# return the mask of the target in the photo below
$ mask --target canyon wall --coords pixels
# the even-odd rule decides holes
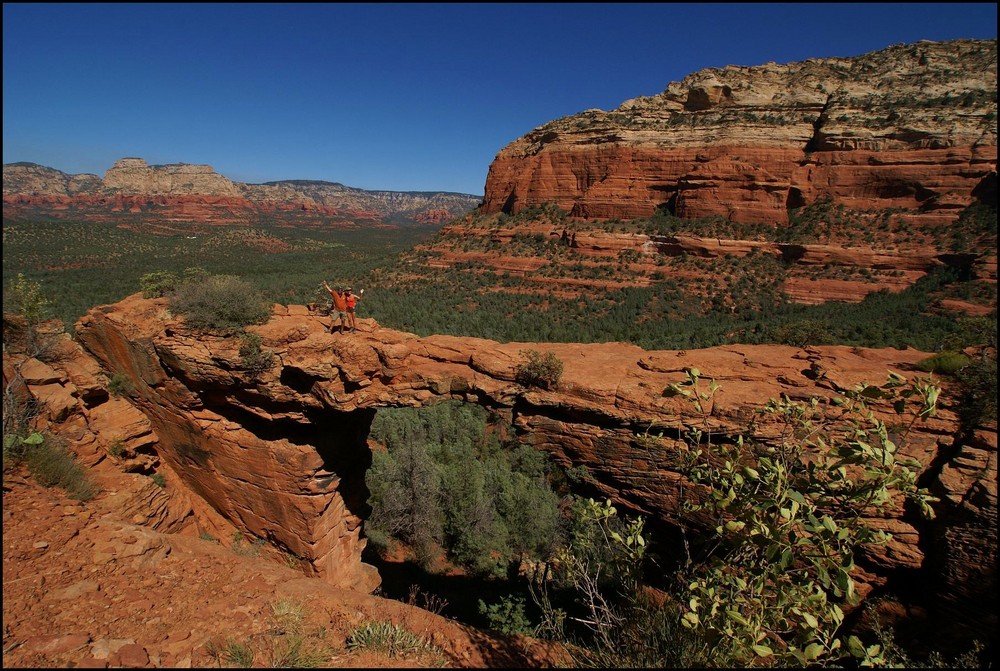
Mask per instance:
[[[899,45],[853,58],[815,58],[796,63],[704,69],[668,86],[661,94],[629,100],[610,112],[594,109],[546,123],[501,150],[489,168],[482,211],[514,213],[549,202],[577,217],[596,219],[645,217],[662,208],[684,219],[718,215],[740,223],[788,224],[788,211],[827,197],[854,210],[898,208],[909,210],[914,221],[933,226],[953,222],[962,208],[985,196],[995,203],[997,82],[996,40],[958,40]]]

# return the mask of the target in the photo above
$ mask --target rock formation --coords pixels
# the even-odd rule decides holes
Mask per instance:
[[[772,260],[781,277],[777,286],[786,301],[814,305],[830,301],[856,303],[879,291],[902,292],[930,273],[947,268],[955,269],[976,292],[969,292],[970,300],[939,299],[938,307],[956,315],[988,316],[996,307],[996,235],[970,241],[959,253],[945,237],[912,235],[908,230],[900,235],[878,229],[877,221],[869,225],[823,223],[837,235],[810,243],[778,242],[763,236],[723,237],[686,231],[659,235],[641,224],[624,227],[616,222],[573,222],[543,214],[521,214],[504,220],[505,215],[470,215],[445,225],[430,241],[403,255],[408,275],[431,279],[439,268],[473,275],[489,272],[516,279],[517,285],[504,284],[504,291],[571,299],[619,289],[655,287],[667,282],[680,292],[686,305],[707,308],[720,300],[735,303],[720,277],[762,273],[760,259]],[[748,278],[754,285],[762,282],[759,276]],[[950,228],[952,236],[960,229],[957,225]],[[563,232],[573,237],[571,241],[562,239]],[[872,243],[860,238],[870,235]],[[407,281],[405,276],[391,281]],[[496,290],[491,283],[485,290]]]
[[[606,497],[666,528],[677,527],[684,479],[671,464],[682,444],[677,431],[698,421],[690,402],[662,394],[666,385],[683,381],[689,366],[722,384],[712,410],[714,434],[723,440],[744,429],[747,418],[769,398],[822,398],[861,382],[883,382],[889,370],[913,377],[914,363],[928,355],[919,351],[838,347],[730,346],[688,351],[646,351],[628,344],[530,344],[444,336],[421,337],[378,327],[373,320],[360,320],[360,332],[346,336],[327,333],[325,319],[311,314],[305,306],[277,306],[269,323],[252,328],[275,355],[274,367],[254,377],[240,363],[238,338],[193,332],[167,311],[164,299],[145,300],[136,295],[114,305],[95,308],[77,323],[76,337],[95,362],[79,357],[68,380],[34,362],[21,365],[28,391],[48,405],[50,417],[83,444],[107,444],[113,435],[123,437],[132,455],[145,452],[190,493],[180,512],[162,513],[162,522],[194,516],[204,528],[225,529],[228,524],[284,549],[333,585],[370,591],[379,577],[360,562],[368,494],[363,480],[371,458],[366,436],[378,407],[426,405],[447,399],[483,404],[508,415],[527,441],[566,467],[583,467],[591,495]],[[893,533],[891,545],[866,557],[859,577],[869,587],[916,580],[963,626],[988,627],[996,625],[996,426],[982,427],[968,437],[958,432],[955,402],[946,385],[938,415],[915,431],[904,451],[924,464],[921,480],[942,498],[936,521],[926,522],[899,507],[877,524]],[[557,390],[541,390],[517,385],[514,374],[525,349],[553,352],[566,366]],[[129,381],[123,388],[136,411],[112,412],[111,399],[98,383],[97,364],[108,375]],[[666,437],[655,445],[637,442],[638,434],[664,429]],[[776,429],[764,422],[756,436],[764,440]],[[108,414],[121,417],[110,427]],[[5,379],[12,374],[5,356]]]
[[[685,219],[719,215],[740,223],[788,224],[788,211],[826,197],[853,209],[903,208],[926,226],[953,222],[960,210],[992,187],[995,205],[997,52],[995,39],[903,44],[853,58],[816,58],[784,65],[772,63],[754,67],[708,68],[671,84],[659,95],[631,99],[609,112],[594,109],[546,123],[501,150],[490,167],[482,211],[513,213],[549,202],[578,217],[595,219],[643,217],[662,207]]]
[[[75,217],[87,220],[118,220],[124,215],[141,215],[146,222],[176,221],[227,224],[250,223],[264,216],[287,218],[300,225],[341,225],[365,222],[433,224],[462,214],[476,207],[482,199],[473,195],[439,192],[367,191],[329,182],[297,180],[252,184],[234,182],[215,172],[211,166],[183,164],[149,165],[142,158],[122,158],[101,179],[95,175],[68,175],[57,170],[30,163],[16,163],[3,166],[4,217],[11,218],[30,216]]]

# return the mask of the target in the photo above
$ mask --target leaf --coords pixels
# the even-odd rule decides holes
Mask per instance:
[[[837,529],[836,525],[833,519],[830,516],[826,515],[822,517],[822,523],[823,527],[827,529],[831,533],[835,533]]]
[[[864,388],[861,392],[861,396],[871,399],[876,399],[885,398],[886,394],[879,386],[869,385]]]
[[[824,648],[821,644],[817,643],[812,643],[807,646],[804,652],[805,660],[810,661],[816,659],[823,652]]]
[[[768,646],[764,645],[757,644],[752,646],[753,650],[758,656],[765,657],[773,655],[773,651]]]
[[[729,618],[740,624],[747,627],[749,623],[747,621],[739,612],[728,608],[725,612]]]
[[[34,432],[22,440],[22,443],[27,445],[36,446],[41,444],[44,442],[44,438],[42,434],[38,432]]]
[[[859,638],[856,636],[852,635],[848,637],[847,642],[848,650],[856,657],[862,658],[865,657],[865,649]]]
[[[846,592],[850,590],[850,585],[851,579],[847,571],[846,572],[843,568],[839,568],[836,580],[836,585]]]
[[[682,618],[682,625],[689,628],[693,628],[697,627],[700,623],[699,617],[696,613],[690,612],[685,614]]]
[[[809,613],[802,613],[803,618],[807,625],[814,629],[817,628],[819,624],[817,619],[813,615]]]
[[[681,389],[676,383],[672,383],[665,388],[662,393],[664,397],[671,397],[679,395],[687,397],[690,396],[690,392],[686,390]]]

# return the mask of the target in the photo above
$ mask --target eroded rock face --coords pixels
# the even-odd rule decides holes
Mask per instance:
[[[590,110],[545,124],[502,149],[490,167],[482,212],[515,212],[550,202],[578,217],[598,219],[646,217],[662,207],[685,219],[719,215],[741,223],[788,224],[788,210],[828,197],[852,209],[907,208],[925,225],[940,225],[954,220],[960,210],[996,186],[996,40],[958,40],[899,45],[854,58],[824,58],[783,65],[709,68],[672,83],[659,95],[628,100],[613,111]]]
[[[57,218],[72,216],[83,220],[118,221],[125,215],[143,214],[143,223],[186,222],[217,224],[248,224],[263,216],[279,215],[300,225],[380,224],[389,219],[409,219],[418,224],[435,224],[469,211],[480,203],[480,196],[456,193],[369,191],[328,182],[295,180],[256,184],[234,182],[215,172],[211,166],[186,164],[150,165],[142,158],[122,158],[102,178],[95,175],[70,175],[32,162],[3,165],[3,197],[5,217],[14,218],[43,214]]]
[[[149,166],[142,158],[123,158],[116,162],[105,174],[103,182],[106,189],[110,189],[127,196],[141,195],[196,194],[212,196],[239,196],[239,191],[234,183],[215,172],[210,165],[175,164],[158,166]]]
[[[841,347],[729,346],[687,351],[646,351],[628,344],[529,344],[444,336],[421,337],[378,327],[373,320],[361,320],[357,334],[328,334],[326,321],[301,306],[277,307],[269,323],[252,328],[275,355],[275,365],[255,380],[240,368],[237,338],[193,333],[166,311],[163,299],[145,300],[136,295],[111,306],[94,309],[77,323],[77,337],[103,367],[124,373],[134,383],[130,399],[148,418],[158,437],[157,454],[182,481],[224,518],[307,559],[321,576],[336,585],[370,590],[378,580],[359,560],[365,542],[360,526],[367,512],[364,473],[371,463],[366,434],[377,407],[422,406],[452,398],[506,411],[527,440],[565,466],[585,467],[592,492],[667,525],[677,525],[685,482],[672,463],[683,446],[676,431],[699,421],[688,401],[663,396],[665,386],[685,379],[685,369],[695,367],[721,385],[712,412],[717,437],[736,436],[757,407],[782,394],[794,399],[823,398],[863,381],[881,383],[889,370],[913,376],[913,364],[928,355],[919,351]],[[995,562],[981,561],[995,554],[996,486],[996,428],[983,427],[974,440],[958,441],[954,402],[945,390],[938,416],[919,426],[905,451],[924,465],[923,479],[944,499],[937,522],[926,522],[897,507],[881,524],[895,535],[891,545],[866,557],[864,580],[871,588],[901,574],[924,576],[955,609],[995,625],[995,611],[975,605],[995,603]],[[553,352],[565,365],[558,390],[527,389],[513,382],[523,349]],[[635,436],[651,429],[664,428],[665,438],[655,446],[640,445]],[[757,431],[764,440],[778,429],[764,422]]]

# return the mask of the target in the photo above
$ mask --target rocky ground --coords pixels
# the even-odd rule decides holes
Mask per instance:
[[[535,640],[496,637],[407,604],[362,593],[336,589],[246,545],[240,552],[203,537],[162,533],[131,523],[125,508],[114,503],[121,492],[133,491],[136,474],[91,471],[103,490],[95,499],[84,503],[69,498],[62,490],[42,488],[21,467],[5,471],[3,489],[3,667],[129,667],[284,666],[357,667],[536,667],[557,665],[557,659]],[[396,651],[350,645],[357,627],[390,622],[424,639],[426,646]]]

